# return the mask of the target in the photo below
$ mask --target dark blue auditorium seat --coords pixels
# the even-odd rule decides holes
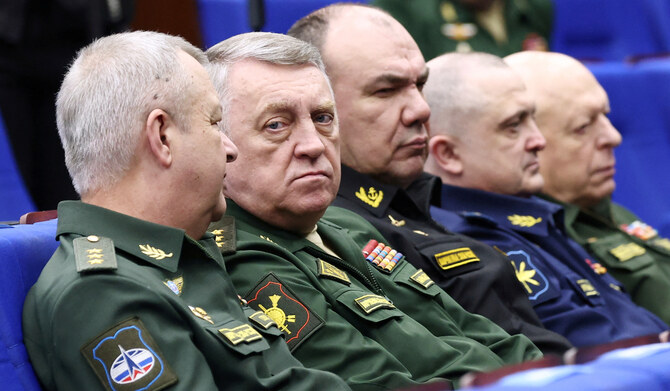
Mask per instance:
[[[248,32],[252,30],[249,23],[248,0],[198,0],[199,13],[203,38],[206,48],[210,47],[223,40],[240,33]],[[295,21],[313,11],[329,4],[337,2],[337,0],[265,0],[265,24],[262,30],[267,32],[286,33]],[[370,0],[358,0],[354,2],[367,3]]]
[[[610,118],[613,124],[620,132],[623,138],[622,144],[615,151],[617,162],[615,178],[617,186],[612,198],[633,211],[644,221],[656,228],[664,237],[670,237],[670,58],[663,60],[648,60],[633,64],[618,62],[588,64],[589,68],[608,93],[611,106]]]
[[[31,366],[23,340],[21,323],[23,302],[28,291],[37,279],[42,269],[59,244],[55,239],[56,233],[56,219],[33,224],[9,225],[0,225],[0,274],[3,278],[2,291],[0,295],[0,339],[2,343],[0,350],[0,388],[4,391],[37,391],[41,389]]]
[[[18,221],[20,216],[25,213],[35,210],[35,207],[19,173],[18,169],[16,165],[3,122],[1,115],[0,118],[0,222],[5,221]]]
[[[561,52],[583,60],[620,61],[632,56],[646,56],[670,52],[670,0],[555,0],[555,17],[553,33],[550,45],[553,51]]]

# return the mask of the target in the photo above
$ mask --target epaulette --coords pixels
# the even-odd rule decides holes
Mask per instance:
[[[222,254],[232,253],[236,251],[236,236],[235,219],[231,216],[225,216],[217,222],[210,224],[209,231],[214,235],[217,246]]]
[[[465,211],[463,212],[459,212],[459,215],[467,221],[474,224],[491,227],[495,227],[499,224],[492,218],[479,212],[473,212]]]
[[[86,272],[93,272],[115,270],[118,268],[114,244],[110,238],[95,236],[97,235],[91,235],[74,239],[73,243],[77,272],[81,273]]]

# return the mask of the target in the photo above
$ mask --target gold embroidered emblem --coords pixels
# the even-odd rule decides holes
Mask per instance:
[[[583,291],[587,297],[590,296],[599,296],[599,292],[595,289],[588,279],[580,279],[576,281],[579,286]]]
[[[219,229],[211,231],[211,232],[215,237],[215,241],[216,245],[220,248],[224,246],[226,243],[224,239],[224,230],[220,229]]]
[[[444,270],[446,270],[464,265],[468,263],[475,262],[479,262],[480,260],[469,247],[464,248],[459,248],[451,250],[436,254],[434,256],[439,266]]]
[[[528,284],[531,284],[539,287],[540,283],[536,280],[534,278],[536,274],[536,270],[532,269],[526,270],[526,263],[521,261],[518,270],[515,263],[511,262],[514,267],[517,279],[519,280],[528,292],[530,295],[533,291]]]
[[[375,208],[378,207],[383,198],[383,191],[377,191],[374,187],[370,187],[366,193],[363,187],[360,187],[359,191],[355,193],[358,198],[367,204]]]
[[[263,235],[259,235],[260,238],[272,243],[276,244],[273,240],[268,237]]]
[[[635,242],[630,242],[625,244],[620,245],[610,250],[610,253],[614,255],[620,262],[625,262],[635,257],[645,254],[646,250]]]
[[[189,305],[188,307],[195,316],[208,322],[212,324],[215,324],[212,320],[211,316],[209,316],[205,310],[199,307],[194,307]]]
[[[507,217],[510,222],[514,225],[525,227],[532,227],[543,220],[541,217],[536,218],[532,216],[521,216],[516,214]]]
[[[319,272],[319,276],[322,276],[331,278],[350,285],[350,280],[348,276],[345,272],[329,263],[319,258],[318,260]]]
[[[183,277],[177,277],[176,279],[164,281],[164,284],[174,293],[178,295],[178,296],[182,294],[182,292],[184,281]]]
[[[424,236],[428,236],[430,235],[422,231],[418,230],[413,230],[414,233]]]
[[[392,309],[396,307],[386,298],[378,295],[372,294],[368,294],[355,299],[355,301],[367,315],[379,309],[383,308],[387,308]]]
[[[409,278],[413,281],[421,286],[426,289],[428,288],[434,284],[433,280],[421,269],[419,269]]]
[[[234,345],[236,345],[242,342],[249,343],[263,338],[258,331],[254,329],[251,325],[245,324],[232,328],[224,328],[217,330],[225,337]]]
[[[142,253],[148,256],[157,260],[161,260],[165,258],[169,258],[173,256],[173,253],[166,254],[163,250],[153,247],[147,244],[148,245],[139,245],[139,247]]]
[[[268,297],[271,301],[273,307],[266,308],[261,304],[259,304],[259,308],[269,317],[276,323],[278,328],[283,331],[290,335],[291,332],[286,324],[286,322],[292,323],[295,322],[295,315],[286,315],[282,309],[278,307],[278,303],[282,296],[276,295],[272,295]]]
[[[388,215],[392,225],[396,227],[401,227],[405,225],[407,223],[403,220],[398,220],[394,218],[390,215]]]
[[[103,263],[104,261],[104,257],[103,250],[99,248],[95,248],[91,249],[86,249],[87,256],[88,260],[87,262],[92,265],[98,265]]]

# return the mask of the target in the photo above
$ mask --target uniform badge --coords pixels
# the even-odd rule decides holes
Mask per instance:
[[[348,276],[345,272],[329,263],[319,258],[317,259],[318,271],[320,277],[324,277],[328,278],[350,285],[351,282]]]
[[[653,244],[653,245],[668,251],[670,251],[670,240],[666,238],[656,238],[649,243]]]
[[[149,257],[157,260],[161,260],[166,258],[170,258],[174,255],[171,251],[169,254],[163,250],[152,246],[148,244],[145,245],[139,245],[141,252]]]
[[[113,270],[117,269],[117,265],[113,241],[111,239],[94,235],[90,235],[87,237],[75,238],[73,242],[77,272],[85,272],[96,271]]]
[[[359,191],[355,193],[356,197],[367,204],[373,207],[373,208],[377,208],[381,202],[383,198],[383,191],[377,191],[374,187],[370,187],[366,193],[364,187],[360,187]]]
[[[205,310],[199,307],[189,306],[188,305],[189,308],[193,314],[195,316],[210,323],[210,324],[214,324],[213,320],[212,320],[211,316],[209,316]]]
[[[413,230],[413,232],[422,236],[429,236],[429,234],[419,230]]]
[[[516,277],[526,290],[530,300],[535,300],[538,298],[549,289],[549,283],[547,279],[541,271],[535,267],[529,255],[525,251],[519,250],[517,251],[511,251],[506,254],[510,260],[515,270]]]
[[[220,250],[222,254],[231,253],[236,250],[236,236],[235,219],[231,216],[223,216],[220,220],[210,225],[210,231],[213,236],[214,234],[214,239],[217,246]]]
[[[576,283],[580,288],[586,297],[597,296],[599,296],[599,293],[588,279],[578,279],[580,280],[576,280]]]
[[[622,244],[608,251],[617,258],[621,262],[625,262],[635,257],[645,254],[646,250],[641,246],[634,242],[628,242],[630,243]]]
[[[515,226],[528,227],[532,227],[542,221],[541,217],[526,216],[522,216],[515,214],[507,217],[510,222]]]
[[[258,311],[253,314],[249,316],[250,321],[267,330],[268,329],[273,326],[277,326],[276,322],[271,318],[261,311]]]
[[[405,220],[398,220],[391,216],[391,215],[387,215],[390,220],[392,225],[396,227],[401,227],[405,225],[406,224]]]
[[[355,301],[363,311],[367,314],[369,314],[377,310],[384,308],[390,309],[394,309],[395,307],[388,299],[382,296],[374,294],[367,294],[355,299]]]
[[[272,273],[269,273],[245,296],[249,306],[262,311],[268,317],[274,321],[279,329],[283,332],[289,348],[292,351],[324,324],[323,320],[298,299],[292,291]]]
[[[93,341],[82,347],[81,351],[106,389],[112,391],[147,390],[160,390],[176,383],[178,379],[176,375],[164,360],[158,347],[142,323],[138,318],[132,318],[107,331]]]
[[[259,235],[260,238],[265,240],[274,244],[276,244],[272,239],[268,237],[263,235]]]
[[[655,229],[648,225],[638,220],[637,220],[629,224],[621,224],[620,229],[632,236],[638,237],[640,239],[646,241],[658,235],[658,233]]]
[[[601,275],[606,273],[607,269],[599,263],[593,261],[589,259],[585,259],[585,261],[591,268],[597,274]]]
[[[437,262],[438,266],[444,270],[455,268],[469,263],[475,262],[479,262],[480,260],[472,250],[468,247],[459,248],[450,250],[433,255]]]
[[[366,245],[363,249],[362,252],[366,260],[371,263],[376,267],[384,272],[391,273],[392,271],[403,256],[403,254],[382,243],[378,243],[376,240],[372,239]]]
[[[183,287],[184,281],[183,276],[182,278],[181,276],[171,280],[164,281],[164,284],[174,293],[179,296],[181,295]]]
[[[224,328],[217,330],[233,345],[237,345],[243,342],[248,343],[256,341],[262,339],[261,334],[249,324],[245,324],[232,328]]]
[[[434,284],[433,280],[421,269],[418,269],[411,277],[410,275],[410,280],[417,284],[425,289],[427,289]]]

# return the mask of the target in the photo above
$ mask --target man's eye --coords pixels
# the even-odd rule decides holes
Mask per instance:
[[[267,124],[266,127],[267,128],[271,130],[279,130],[285,126],[285,125],[283,122],[279,121],[272,121]]]
[[[314,117],[314,121],[320,124],[329,124],[333,121],[333,117],[334,118],[332,114],[327,114],[323,113],[325,114],[320,114]]]

